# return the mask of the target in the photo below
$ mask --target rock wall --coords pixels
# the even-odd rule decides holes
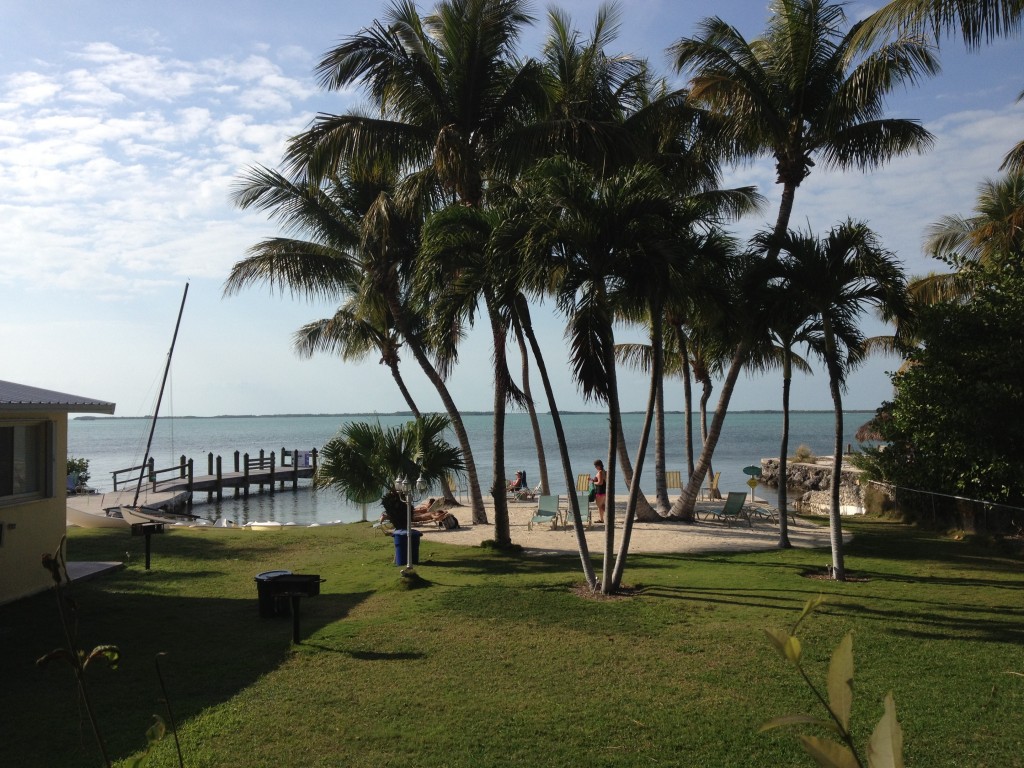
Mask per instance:
[[[794,501],[798,499],[813,509],[828,509],[831,504],[832,464],[831,457],[821,457],[815,463],[787,462],[787,488],[792,491]],[[841,472],[840,487],[840,503],[844,515],[863,512],[862,491],[858,481],[862,471],[844,464]],[[760,463],[762,474],[760,479],[762,483],[770,487],[777,488],[779,483],[779,458],[762,458]]]

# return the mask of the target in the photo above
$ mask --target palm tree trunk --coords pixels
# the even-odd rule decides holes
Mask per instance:
[[[520,352],[522,363],[522,390],[526,399],[526,403],[534,438],[538,462],[538,476],[541,494],[546,495],[550,494],[548,472],[543,437],[530,384],[528,351],[521,324],[517,316],[513,321],[513,326]]]
[[[504,427],[509,388],[509,377],[506,360],[506,347],[507,329],[495,307],[491,295],[485,295],[485,301],[491,325],[494,356],[494,404],[492,445],[493,465],[493,474],[491,490],[494,506],[494,541],[499,548],[508,548],[511,544],[510,526],[506,490],[506,475],[504,459]]]
[[[606,475],[606,497],[604,559],[602,565],[601,591],[605,594],[612,594],[612,575],[614,551],[615,523],[615,514],[616,508],[614,491],[615,463],[616,450],[619,438],[619,428],[621,417],[618,399],[613,346],[610,331],[609,334],[605,363],[608,376],[609,439]]]
[[[702,443],[706,445],[708,432],[707,417],[707,405],[713,390],[713,384],[710,377],[705,377],[702,381],[702,393],[700,401],[700,422]],[[708,477],[713,477],[714,473],[713,466],[711,462],[711,456],[708,457],[707,474]],[[720,492],[716,498],[721,498]],[[702,476],[701,481],[703,484],[704,479]]]
[[[689,359],[687,339],[681,326],[676,326],[676,330],[681,358],[683,376],[684,398],[684,414],[685,422],[684,426],[685,446],[687,461],[687,477],[692,476],[694,472],[694,462],[692,416],[692,397],[691,374]]]
[[[670,507],[666,484],[666,452],[664,378],[660,377],[656,384],[655,410],[654,414],[655,424],[655,464],[656,510],[660,516],[666,514]]]
[[[406,385],[403,378],[400,373],[397,360],[387,360],[386,363],[403,397],[410,409],[413,415],[417,420],[421,418],[421,414]]]
[[[622,472],[626,485],[630,486],[636,474],[633,470],[626,443],[625,434],[620,414],[617,445],[619,462],[622,466]],[[635,512],[637,520],[644,522],[662,522],[666,517],[658,512],[642,494],[638,499]]]
[[[722,387],[718,404],[707,435],[702,451],[685,489],[673,506],[670,515],[674,518],[689,522],[695,522],[694,507],[701,485],[710,465],[710,461],[721,433],[731,396],[749,349],[749,343],[743,341],[737,347]]]
[[[577,496],[575,489],[575,483],[566,439],[550,380],[539,344],[533,331],[532,323],[528,315],[522,327],[530,344],[542,381],[549,407],[566,484],[567,498],[574,522],[574,530],[583,571],[589,588],[593,591],[597,591],[597,579],[590,556]]]
[[[841,387],[842,375],[837,362],[836,342],[830,325],[826,319],[824,323],[827,363],[830,380],[830,387],[835,410],[835,431],[830,513],[830,539],[832,554],[832,575],[835,580],[845,581],[845,572],[840,504],[840,490],[842,463],[843,421]]]
[[[623,534],[612,575],[612,592],[619,589],[627,558],[637,503],[640,493],[640,482],[653,416],[657,409],[658,395],[662,391],[663,371],[662,357],[659,351],[661,345],[660,328],[652,332],[652,343],[653,353],[650,388],[647,409],[637,452],[635,473],[629,485],[629,492]]]
[[[783,388],[782,392],[783,420],[779,464],[778,499],[779,524],[780,528],[777,547],[784,549],[793,547],[788,537],[787,508],[788,504],[787,471],[789,432],[789,413],[792,370],[791,351],[788,345],[783,349]]]
[[[472,508],[472,520],[474,524],[488,525],[487,517],[471,447],[463,420],[442,378],[427,356],[416,334],[411,331],[405,317],[403,308],[393,291],[388,291],[388,304],[397,328],[413,353],[414,357],[435,388],[442,400],[463,454]]]

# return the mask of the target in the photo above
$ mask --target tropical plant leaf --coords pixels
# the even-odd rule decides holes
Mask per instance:
[[[873,731],[868,747],[868,768],[903,768],[903,738],[902,729],[897,720],[894,701],[891,692],[886,695],[884,702],[885,712]]]
[[[805,604],[799,616],[793,626],[793,630],[794,632],[801,622],[813,611],[827,601],[824,595],[819,594],[818,596],[809,599]]]
[[[118,647],[114,645],[101,645],[94,648],[85,659],[83,663],[83,669],[88,667],[93,661],[102,660],[108,662],[111,668],[116,670],[120,659],[120,651]]]
[[[849,725],[852,705],[854,669],[852,647],[852,632],[848,632],[833,652],[828,673],[827,685],[830,708],[845,732],[849,732]]]
[[[821,768],[860,768],[855,756],[849,748],[836,742],[811,736],[800,736],[801,740],[806,751]]]
[[[794,664],[799,665],[802,651],[799,639],[783,630],[776,630],[766,629],[765,632],[782,655]]]
[[[792,725],[802,725],[802,724],[819,726],[833,731],[840,735],[839,729],[833,721],[829,720],[822,720],[811,715],[796,714],[777,717],[763,723],[759,728],[759,732],[763,732],[774,728]]]
[[[58,648],[44,655],[36,660],[36,665],[42,668],[49,664],[51,661],[62,660],[74,667],[75,663],[73,655],[66,649],[62,648]]]

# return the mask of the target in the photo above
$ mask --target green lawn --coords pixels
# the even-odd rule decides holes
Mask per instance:
[[[865,744],[890,689],[894,694],[909,766],[1024,766],[1024,678],[1007,673],[1024,669],[1024,562],[885,521],[849,523],[856,537],[848,548],[847,568],[867,580],[836,585],[801,575],[830,561],[825,550],[737,554],[631,556],[624,581],[639,591],[633,597],[598,600],[579,597],[579,557],[509,557],[478,549],[424,543],[419,571],[428,583],[422,589],[402,589],[390,541],[363,524],[262,533],[238,530],[175,531],[153,539],[153,570],[142,569],[142,540],[117,531],[74,531],[68,544],[73,560],[131,559],[128,569],[70,587],[80,609],[79,648],[116,643],[124,656],[117,671],[97,667],[88,674],[103,730],[115,761],[138,754],[152,713],[163,712],[153,658],[159,650],[187,766],[760,766],[812,765],[791,731],[757,732],[760,722],[781,714],[815,711],[812,695],[770,645],[762,628],[791,626],[806,599],[823,592],[829,599],[801,628],[808,671],[822,684],[831,651],[848,629],[853,629],[856,673],[854,712],[858,744]],[[61,643],[53,593],[0,607],[0,766],[94,766],[102,764],[79,708],[69,668],[37,669],[33,661]],[[290,620],[259,618],[253,575],[275,567],[323,576],[322,595],[302,601],[302,645],[292,647]],[[156,747],[148,765],[178,765],[170,737]]]

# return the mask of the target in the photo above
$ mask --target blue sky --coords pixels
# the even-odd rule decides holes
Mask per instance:
[[[142,415],[151,411],[184,282],[192,280],[173,370],[173,414],[192,415],[395,411],[406,407],[385,369],[375,359],[358,366],[323,357],[302,361],[289,349],[292,331],[334,309],[257,289],[223,300],[222,280],[248,247],[276,231],[263,217],[234,210],[228,198],[233,179],[249,164],[278,165],[286,138],[303,129],[318,111],[341,112],[361,104],[360,93],[321,93],[310,73],[323,52],[382,15],[384,3],[310,0],[298,3],[236,1],[155,3],[1,0],[0,13],[0,379],[115,401],[118,415]],[[798,191],[792,225],[822,231],[848,216],[868,221],[915,275],[940,266],[920,254],[923,227],[945,214],[970,212],[979,182],[996,175],[1003,154],[1024,136],[1022,42],[1018,37],[968,54],[957,40],[943,41],[941,75],[890,99],[891,115],[921,120],[938,138],[928,155],[902,158],[869,175],[828,173],[819,167]],[[768,3],[738,0],[710,4],[660,0],[625,0],[617,50],[641,55],[667,74],[666,46],[695,32],[697,21],[711,10],[753,37],[763,28]],[[482,327],[470,336],[450,387],[463,410],[491,409],[488,336]],[[566,368],[562,321],[542,310],[538,325],[563,409],[595,409],[580,398]],[[887,372],[899,361],[876,358],[851,377],[846,406],[871,410],[892,395]],[[735,228],[743,236],[773,220],[779,198],[770,161],[729,170],[727,184],[757,184],[770,201],[764,214]],[[732,409],[778,409],[781,387],[777,374],[740,379]],[[793,406],[805,409],[831,408],[825,373],[795,380]],[[439,401],[409,355],[403,369],[421,408],[441,410]],[[647,389],[639,376],[625,376],[623,407],[642,410]],[[600,4],[586,0],[560,2],[584,31]],[[534,5],[538,23],[522,40],[523,55],[538,53],[547,5]],[[852,2],[846,14],[859,19],[875,6]],[[681,396],[669,394],[668,408],[681,409]]]

